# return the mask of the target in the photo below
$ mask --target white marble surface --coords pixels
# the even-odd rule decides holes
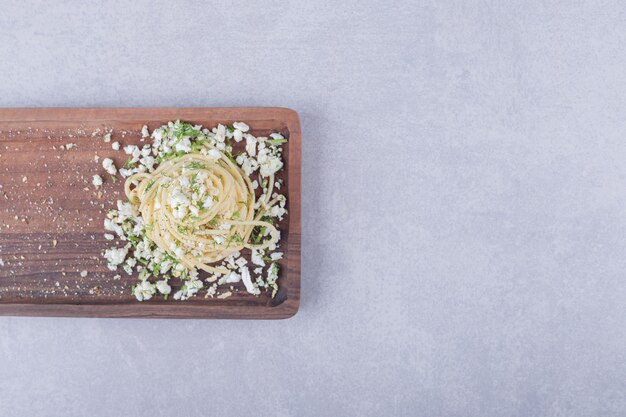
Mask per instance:
[[[303,131],[303,242],[302,307],[296,318],[285,321],[160,321],[95,319],[0,318],[0,416],[381,416],[626,416],[626,11],[623,1],[540,2],[466,1],[148,2],[2,2],[0,9],[0,106],[288,106],[300,112]]]

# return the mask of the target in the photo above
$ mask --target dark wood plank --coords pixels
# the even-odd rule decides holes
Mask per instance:
[[[43,109],[0,109],[0,257],[6,265],[0,267],[0,315],[104,317],[213,318],[278,319],[292,317],[299,309],[300,291],[300,219],[301,135],[299,119],[295,111],[283,108],[121,108]],[[265,135],[272,131],[280,131],[290,139],[284,148],[285,168],[283,175],[289,213],[279,226],[282,234],[281,249],[286,255],[281,261],[280,290],[274,299],[265,293],[258,297],[250,296],[241,285],[232,297],[222,300],[200,296],[184,302],[156,299],[138,303],[130,293],[130,287],[137,279],[121,272],[122,279],[114,280],[115,272],[108,271],[100,253],[110,244],[104,238],[103,220],[107,212],[123,194],[123,179],[114,184],[104,172],[100,162],[106,157],[113,158],[118,167],[125,163],[125,154],[111,149],[111,144],[102,140],[105,128],[113,129],[112,140],[123,144],[140,144],[140,128],[146,123],[151,130],[170,120],[178,119],[213,127],[218,123],[247,122],[255,135]],[[106,180],[100,194],[91,184],[93,174],[99,174]],[[59,148],[69,143],[77,145],[66,151]],[[90,272],[85,278],[79,274],[84,270]]]

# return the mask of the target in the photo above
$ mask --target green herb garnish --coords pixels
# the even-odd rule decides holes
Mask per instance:
[[[193,162],[186,166],[186,168],[191,169],[205,169],[207,168],[206,165],[196,161]]]
[[[236,159],[235,158],[230,151],[226,150],[224,153],[227,157],[233,164],[237,165]]]
[[[130,156],[124,165],[124,168],[128,169],[136,167],[135,166],[136,162],[132,162],[132,156]]]
[[[287,142],[287,139],[274,139],[272,140],[267,140],[267,144],[268,143],[272,145],[277,145],[282,144]]]
[[[152,179],[147,185],[145,191],[146,192],[147,192],[152,188],[156,181],[156,179]]]
[[[239,243],[243,242],[243,238],[237,233],[233,234],[235,235],[230,236],[228,240],[227,247],[228,248],[232,242],[235,242]]]
[[[193,153],[197,153],[198,152],[202,149],[204,148],[204,141],[202,140],[197,140],[191,144],[191,149]]]

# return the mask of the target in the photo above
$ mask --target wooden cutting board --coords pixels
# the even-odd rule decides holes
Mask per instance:
[[[301,135],[298,114],[292,110],[283,108],[113,108],[41,109],[0,109],[0,260],[0,315],[111,317],[211,318],[279,319],[293,316],[298,311],[300,295],[300,209]],[[103,221],[107,211],[115,207],[116,201],[123,198],[123,178],[114,183],[102,167],[102,158],[111,157],[120,168],[126,160],[126,154],[111,149],[111,142],[118,141],[122,146],[141,143],[141,128],[145,123],[151,130],[176,118],[208,127],[239,121],[249,124],[254,135],[265,136],[272,131],[279,131],[290,140],[284,147],[285,170],[281,175],[285,183],[282,190],[287,196],[288,216],[278,225],[282,235],[281,250],[286,254],[280,264],[279,291],[275,298],[264,292],[258,298],[248,294],[241,284],[228,299],[204,298],[205,291],[187,301],[165,300],[157,298],[142,302],[136,301],[130,289],[138,277],[107,269],[102,253],[110,244],[104,237]],[[91,183],[94,174],[100,174],[106,181],[98,192]],[[110,144],[103,141],[104,131],[113,131]],[[118,272],[122,279],[113,279]]]

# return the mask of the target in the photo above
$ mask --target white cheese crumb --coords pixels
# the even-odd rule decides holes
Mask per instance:
[[[102,163],[103,168],[111,175],[115,175],[117,173],[117,169],[114,164],[113,161],[109,158],[105,158]]]
[[[251,249],[251,259],[253,264],[260,266],[265,266],[265,263],[262,258],[262,254],[258,250],[254,249]]]
[[[208,156],[212,158],[217,161],[218,160],[221,158],[221,154],[218,150],[214,149],[210,149],[208,152]]]
[[[106,233],[108,234],[104,234],[105,239],[110,241],[115,239],[113,234]]]
[[[80,276],[84,278],[85,277],[88,275],[88,271],[84,270],[80,272]]]
[[[93,176],[92,184],[97,188],[101,186],[102,186],[103,182],[102,178],[98,175],[97,174]]]
[[[174,300],[185,300],[196,294],[203,286],[202,281],[195,279],[196,280],[192,280],[186,281],[182,288],[174,294]]]
[[[205,297],[213,297],[215,294],[217,289],[217,285],[215,284],[214,284],[207,289],[207,293]]]
[[[27,180],[27,176],[25,176],[22,178],[22,182],[25,183]]]
[[[132,169],[120,168],[119,171],[120,175],[125,178],[131,176],[133,173]]]
[[[108,262],[108,268],[111,270],[116,270],[117,266],[123,263],[125,259],[128,252],[128,248],[122,247],[124,248],[111,248],[106,250],[104,255]]]
[[[233,271],[227,276],[226,277],[225,282],[228,283],[236,283],[240,281],[241,280],[241,276],[235,272]]]
[[[117,274],[112,278],[115,280],[119,280],[121,279],[121,275]]]
[[[246,135],[246,152],[252,157],[256,156],[256,148],[257,140],[254,136],[250,135]]]
[[[5,264],[2,258],[0,258],[0,267],[3,267]]]
[[[147,125],[144,125],[141,130],[142,138],[146,138],[150,136],[150,134]]]
[[[242,122],[236,122],[234,123],[233,124],[233,128],[236,129],[237,129],[243,132],[247,132],[249,130],[249,126],[246,124]]]
[[[216,297],[219,299],[224,299],[230,297],[232,294],[232,292],[228,291],[226,292],[221,294]]]
[[[241,274],[241,278],[245,286],[247,291],[251,294],[256,295],[260,294],[260,290],[253,282],[252,284],[250,273],[248,268],[244,266],[239,269],[239,270]]]
[[[111,133],[106,133],[103,137],[104,142],[106,143],[110,142],[111,138]]]
[[[116,141],[114,142],[113,142],[111,146],[112,146],[112,149],[117,150],[121,149],[120,148],[120,143]]]
[[[138,301],[149,300],[156,292],[156,286],[148,281],[139,282],[135,288],[134,294]]]
[[[171,290],[171,286],[168,284],[167,280],[161,280],[156,282],[156,287],[160,293],[165,295],[170,294]]]
[[[279,260],[283,258],[283,253],[281,252],[275,252],[270,255],[271,260],[276,261],[274,260]]]

